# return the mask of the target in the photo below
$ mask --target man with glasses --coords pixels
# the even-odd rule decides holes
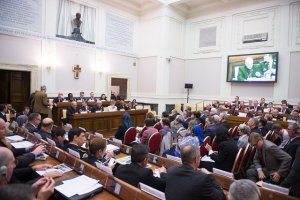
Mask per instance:
[[[253,159],[253,164],[247,171],[247,178],[255,182],[260,180],[272,182],[278,184],[283,180],[283,177],[286,177],[288,173],[292,159],[290,155],[285,152],[273,143],[269,141],[264,139],[259,133],[251,132],[249,139],[250,144],[256,148],[256,152]]]
[[[292,158],[292,164],[293,162],[294,161],[297,149],[300,145],[300,130],[299,125],[298,125],[295,123],[290,123],[288,126],[288,130],[287,128],[289,138],[290,138],[286,145],[284,146],[283,150],[289,154]]]
[[[41,121],[41,115],[38,113],[31,113],[28,118],[28,122],[25,126],[26,129],[31,133],[38,132],[38,126],[40,125]]]

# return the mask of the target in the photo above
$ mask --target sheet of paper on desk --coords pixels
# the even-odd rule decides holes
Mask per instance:
[[[16,148],[29,148],[33,146],[33,143],[32,143],[28,141],[23,141],[21,142],[11,143],[12,146]]]
[[[109,143],[106,147],[106,152],[111,152],[117,150],[117,151],[121,149],[117,146],[110,144]]]
[[[59,172],[66,173],[70,171],[72,171],[72,169],[67,166],[64,163],[57,165],[51,168],[44,170],[40,170],[35,172],[42,176],[47,172],[57,171]]]
[[[55,187],[55,189],[67,197],[69,197],[68,198],[77,194],[80,195],[90,192],[100,187],[102,187],[102,185],[98,183],[98,180],[93,179],[84,175],[82,175],[75,178],[68,180],[63,181],[63,184],[60,185]],[[77,187],[80,186],[80,188]]]
[[[19,142],[24,140],[25,138],[22,137],[18,135],[13,135],[15,136],[11,136],[5,137],[7,141],[8,140],[10,142]]]
[[[201,161],[210,162],[216,162],[210,158],[210,157],[206,155],[202,157],[201,160]]]
[[[131,156],[125,156],[127,157],[120,158],[115,161],[122,165],[129,164],[131,163]]]

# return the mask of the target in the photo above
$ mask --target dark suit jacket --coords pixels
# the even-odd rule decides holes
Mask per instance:
[[[91,108],[91,112],[101,111],[102,113],[104,110],[104,109],[101,105],[101,108],[99,108],[96,106],[95,106]]]
[[[187,165],[184,165],[180,167],[172,167],[168,169],[166,181],[166,189],[165,191],[166,199],[171,200],[181,200],[185,199],[192,200],[201,200],[199,199],[207,200],[211,199],[212,200],[226,200],[225,196],[221,188],[212,175],[208,175],[200,172],[195,171],[192,167]]]
[[[36,92],[34,96],[33,112],[45,114],[48,114],[48,107],[50,104],[48,102],[47,94],[45,92],[39,91],[40,92]]]
[[[214,153],[209,156],[215,161],[215,163],[214,167],[228,172],[231,172],[235,159],[236,156],[238,152],[238,148],[236,144],[233,140],[228,140],[224,141],[219,144],[218,155],[214,154]]]
[[[258,110],[262,110],[262,107],[261,106],[257,106],[255,110],[254,107],[255,106],[250,106],[250,110],[254,110],[256,112]]]
[[[291,114],[291,110],[287,108],[287,109],[284,110],[284,112],[281,108],[280,111],[281,112],[283,113],[281,114]]]
[[[209,126],[205,129],[204,134],[204,138],[208,136],[210,136],[211,142],[215,136],[217,126],[214,124]]]
[[[161,191],[164,191],[166,186],[165,178],[165,174],[163,173],[161,174],[161,178],[154,177],[153,174],[152,170],[147,168],[141,167],[140,165],[131,163],[132,164],[125,165],[121,165],[116,169],[115,176],[120,179],[136,187],[138,187],[139,182],[141,182],[152,187],[157,189]]]
[[[0,113],[0,118],[4,120],[6,123],[7,121],[6,115],[1,112]]]
[[[298,197],[300,197],[300,172],[299,174],[300,168],[300,148],[298,147],[296,151],[294,163],[293,164],[291,170],[286,178],[281,184],[281,186],[286,187],[291,187],[290,192],[291,195]]]
[[[292,163],[293,163],[295,158],[296,152],[298,148],[300,145],[300,137],[298,137],[296,138],[286,145],[285,146],[283,150],[289,154],[292,158]]]
[[[126,133],[127,129],[123,124],[121,124],[118,129],[116,135],[115,133],[115,138],[123,141],[124,139],[125,131]]]
[[[31,133],[38,132],[38,128],[34,127],[31,123],[27,123],[25,126],[26,129]]]
[[[63,148],[64,151],[69,152],[68,149],[71,149],[79,153],[80,154],[80,158],[84,158],[86,156],[87,158],[86,152],[85,150],[78,146],[71,143],[67,143],[69,144],[66,144]]]
[[[64,98],[60,98],[56,97],[53,99],[53,103],[63,102]]]
[[[253,159],[253,164],[254,162],[255,169],[262,168],[266,168],[266,169],[269,173],[276,172],[282,177],[286,177],[288,173],[290,166],[292,158],[288,154],[273,143],[267,140],[264,140],[264,143],[262,149],[257,149]]]
[[[52,140],[53,140],[51,134],[48,133],[42,130],[41,129],[38,133],[40,134],[43,140],[47,141],[47,138],[51,139]]]
[[[117,110],[122,110],[120,109],[129,110],[128,106],[123,106],[119,105],[118,107],[117,105]]]

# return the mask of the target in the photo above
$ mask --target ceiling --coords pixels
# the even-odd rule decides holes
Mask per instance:
[[[274,0],[101,0],[101,1],[111,5],[123,8],[134,12],[140,15],[144,11],[165,5],[169,5],[182,13],[188,17],[199,15],[207,14],[209,12],[216,12],[221,9],[223,10],[235,8],[243,6],[247,6],[263,2],[270,1],[276,1]]]

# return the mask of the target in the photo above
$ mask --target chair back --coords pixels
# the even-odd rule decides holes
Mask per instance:
[[[212,150],[214,151],[218,151],[218,143],[216,142],[216,138],[215,136],[212,142]]]
[[[241,169],[245,169],[247,166],[246,167],[249,157],[250,157],[251,149],[251,145],[248,143],[243,153],[242,159],[238,170],[239,172]]]
[[[238,126],[235,126],[232,131],[231,137],[233,138],[237,136],[238,136]]]
[[[162,129],[162,126],[160,122],[158,122],[154,125],[155,126],[153,127],[159,131]]]
[[[248,158],[246,167],[250,166],[251,163],[256,152],[256,148],[252,146],[251,149],[249,158]]]
[[[271,141],[272,141],[272,134],[270,130],[266,135],[265,138],[266,140]]]
[[[241,161],[243,156],[243,150],[244,149],[240,148],[237,154],[233,165],[231,173],[232,172],[234,174],[236,174],[240,171],[238,171],[240,168]]]
[[[148,129],[146,128],[148,127],[144,126],[139,134],[139,138],[140,137],[142,136],[144,131]]]
[[[200,147],[200,153],[201,157],[207,154],[208,152],[205,147],[206,144],[210,144],[210,137],[208,136],[204,138],[206,139],[203,140],[203,142]]]
[[[148,144],[149,149],[149,153],[156,154],[160,148],[160,145],[162,138],[161,134],[159,132],[155,132],[157,133],[152,134],[149,139]]]
[[[128,145],[132,143],[134,140],[135,142],[137,132],[136,129],[137,128],[131,127],[129,128],[128,128],[124,135],[124,139],[123,143],[124,145]]]

